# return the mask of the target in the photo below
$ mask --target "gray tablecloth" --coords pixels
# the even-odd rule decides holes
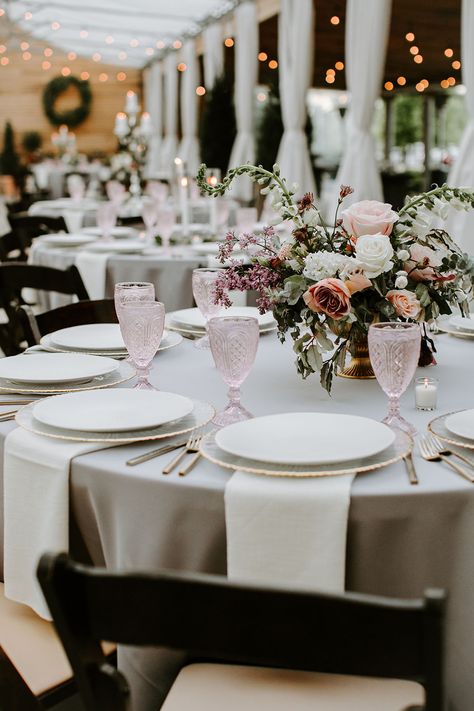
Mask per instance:
[[[403,463],[357,477],[353,483],[349,516],[346,589],[390,596],[411,597],[421,595],[426,587],[440,586],[450,591],[447,642],[447,665],[450,711],[472,711],[474,700],[474,616],[471,605],[474,598],[474,487],[442,464],[427,463],[415,456],[420,485],[410,487]],[[73,461],[71,471],[72,508],[93,561],[98,564],[127,569],[181,569],[226,574],[226,540],[223,491],[231,473],[203,460],[185,479],[160,474],[168,455],[131,469],[124,464],[129,457],[151,449],[150,443],[89,453]],[[355,413],[382,419],[387,402],[376,381],[336,380],[331,398],[321,390],[316,377],[303,382],[295,373],[290,345],[281,346],[274,335],[262,337],[255,366],[243,387],[243,403],[256,415],[288,411],[318,411]],[[176,348],[162,353],[156,358],[152,377],[159,387],[210,401],[220,408],[225,403],[225,387],[212,362],[211,353],[197,350],[188,340]],[[437,338],[439,366],[428,371],[440,380],[439,413],[473,406],[473,343],[442,335]],[[119,661],[133,687],[134,711],[155,711],[175,666],[174,657],[126,649]],[[403,399],[404,413],[422,432],[433,415],[415,411],[413,385]],[[13,423],[0,424],[0,436],[13,428]]]
[[[157,252],[153,255],[115,255],[109,257],[107,264],[105,297],[112,297],[115,283],[126,281],[151,281],[155,286],[157,299],[163,302],[167,311],[191,307],[194,305],[191,284],[192,269],[207,265],[207,258],[193,253],[182,248],[178,248],[172,251],[173,256],[167,257]],[[33,247],[30,254],[30,263],[64,269],[74,264],[77,251],[72,249],[54,249],[43,246],[37,242]],[[39,300],[42,309],[47,310],[70,303],[71,298],[60,294],[41,292]]]

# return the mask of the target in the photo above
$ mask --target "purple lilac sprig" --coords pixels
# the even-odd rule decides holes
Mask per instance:
[[[236,237],[234,232],[230,231],[226,234],[223,242],[219,244],[218,259],[223,263],[231,257],[234,249],[237,247],[242,251],[252,246],[260,247],[260,251],[254,255],[270,257],[276,256],[276,253],[272,246],[275,235],[273,227],[264,227],[262,236],[257,236],[251,233],[242,233]]]
[[[234,264],[228,268],[217,277],[215,285],[215,303],[227,307],[232,305],[228,292],[233,290],[244,291],[253,290],[259,292],[259,296],[257,300],[257,305],[261,312],[269,310],[273,304],[269,294],[269,291],[282,284],[282,278],[280,274],[273,270],[265,266],[256,264],[255,265],[245,266],[241,264]]]

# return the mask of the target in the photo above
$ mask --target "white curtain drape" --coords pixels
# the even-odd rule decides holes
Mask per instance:
[[[307,139],[304,129],[306,118],[306,96],[312,80],[314,51],[314,11],[313,0],[281,0],[278,30],[278,50],[280,74],[279,82],[284,132],[279,148],[277,160],[280,166],[282,174],[290,184],[297,183],[300,189],[296,192],[299,196],[308,191],[315,193],[315,185]]]
[[[217,22],[206,27],[203,33],[204,53],[203,57],[204,73],[204,85],[207,90],[212,89],[217,78],[223,75],[224,71],[224,52],[222,24]]]
[[[350,109],[346,118],[347,132],[345,152],[336,178],[337,192],[340,185],[350,185],[354,190],[353,195],[346,199],[345,204],[365,199],[383,200],[382,184],[376,161],[375,146],[371,130],[375,102],[380,93],[384,70],[391,12],[391,0],[347,0],[345,44],[345,58],[347,85],[350,92]]]
[[[466,91],[465,98],[469,116],[469,120],[464,133],[457,158],[448,176],[448,184],[454,187],[466,187],[474,190],[474,44],[472,40],[474,32],[474,3],[470,0],[462,0],[461,35],[462,76]],[[457,212],[453,210],[448,218],[447,229],[462,249],[474,256],[474,211],[464,212]]]
[[[144,87],[144,100],[145,110],[150,114],[153,128],[153,132],[150,138],[147,159],[147,174],[151,177],[160,172],[160,152],[162,140],[163,128],[163,70],[161,62],[156,62],[145,70],[143,79]]]
[[[234,96],[237,128],[237,133],[229,161],[230,168],[249,162],[255,161],[254,114],[254,96],[258,73],[257,61],[258,45],[258,22],[255,2],[244,2],[236,8],[235,15],[236,26],[235,41],[235,92]],[[253,186],[247,176],[241,176],[234,183],[232,189],[232,196],[247,201],[251,200],[253,196]]]
[[[198,97],[196,93],[196,89],[199,84],[199,71],[195,39],[186,42],[183,48],[182,55],[182,59],[186,66],[186,70],[182,73],[181,88],[181,117],[182,139],[178,150],[178,154],[187,166],[188,171],[192,176],[197,172],[200,162],[200,154],[199,143],[197,135],[198,123]]]
[[[165,125],[165,133],[161,148],[160,170],[165,174],[171,175],[173,170],[173,162],[178,153],[177,121],[178,115],[178,90],[177,57],[176,52],[172,52],[164,58],[164,89]]]

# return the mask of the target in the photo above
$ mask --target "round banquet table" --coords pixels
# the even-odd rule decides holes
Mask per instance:
[[[102,298],[113,297],[114,285],[119,282],[130,281],[149,281],[155,284],[156,298],[164,303],[167,312],[194,306],[191,284],[192,269],[207,265],[207,258],[185,247],[172,247],[169,255],[165,255],[161,249],[152,247],[143,254],[110,254],[107,260],[106,271],[106,288]],[[74,264],[78,249],[52,248],[41,243],[41,237],[34,242],[30,252],[29,263],[36,265],[65,269]],[[52,292],[41,292],[38,302],[44,311],[61,306],[71,302],[71,297]]]
[[[357,476],[352,486],[347,539],[346,590],[408,598],[421,595],[427,587],[444,587],[449,593],[447,636],[447,678],[450,711],[472,711],[474,695],[474,616],[471,605],[474,598],[474,487],[444,464],[426,462],[413,453],[420,484],[411,487],[402,461],[377,471]],[[232,473],[203,459],[185,478],[161,473],[169,454],[132,468],[125,466],[128,458],[153,449],[153,442],[96,451],[74,459],[71,466],[71,511],[92,562],[112,568],[157,570],[163,568],[226,574],[226,535],[223,492]],[[243,404],[256,415],[290,411],[344,412],[382,419],[386,410],[386,398],[375,380],[361,381],[336,378],[331,398],[320,387],[316,376],[303,382],[295,371],[290,342],[282,346],[274,334],[261,337],[256,363],[243,387]],[[225,404],[226,389],[214,366],[210,352],[194,349],[192,341],[184,341],[179,347],[157,354],[151,379],[161,388],[209,401],[219,408]],[[439,366],[428,370],[440,380],[438,414],[474,406],[473,343],[443,335],[436,336]],[[133,711],[156,710],[177,667],[176,654],[126,648],[119,651],[120,665],[132,685]],[[412,384],[402,400],[404,414],[422,433],[434,413],[415,411]],[[0,424],[0,442],[14,426],[12,422]]]

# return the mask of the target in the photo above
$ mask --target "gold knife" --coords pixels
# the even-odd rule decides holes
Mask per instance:
[[[162,446],[147,453],[133,458],[127,461],[126,465],[130,466],[134,466],[150,460],[154,458],[162,455],[168,453],[186,445],[186,441],[183,441]]]
[[[415,485],[419,484],[418,476],[417,475],[413,461],[411,450],[403,459],[405,464],[409,480],[411,485]]]

